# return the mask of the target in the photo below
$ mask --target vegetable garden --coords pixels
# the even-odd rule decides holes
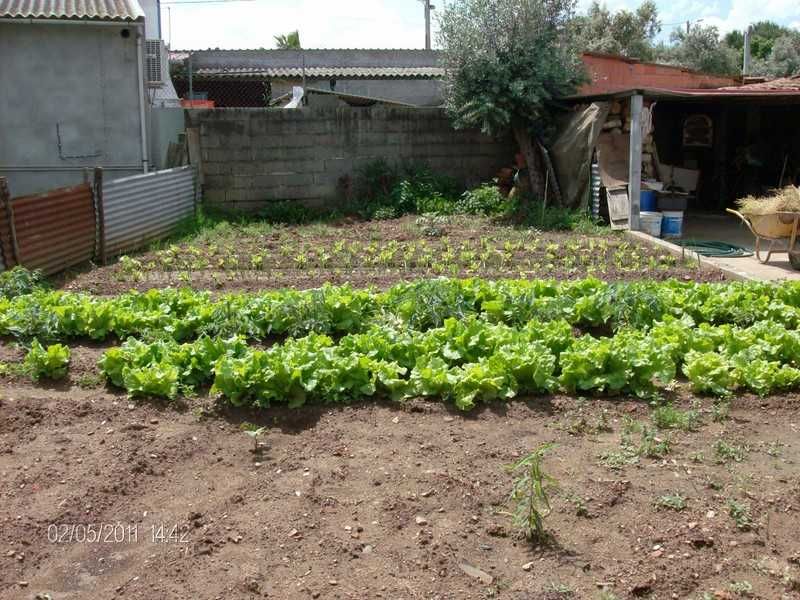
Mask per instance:
[[[793,499],[800,483],[791,466],[797,459],[796,391],[800,388],[800,284],[724,283],[720,274],[595,229],[565,234],[502,225],[485,217],[427,216],[361,223],[325,222],[295,226],[222,222],[106,267],[67,276],[53,287],[21,269],[0,275],[0,470],[5,476],[0,544],[13,550],[0,598],[17,598],[20,590],[57,595],[86,587],[62,576],[66,563],[100,571],[91,585],[146,597],[162,581],[168,598],[190,592],[203,597],[493,597],[592,598],[703,598],[733,590],[758,589],[775,598],[800,588],[797,566],[769,556],[795,556]],[[147,539],[111,546],[47,542],[47,524],[89,520],[147,527]],[[174,524],[174,544],[153,545],[149,531],[155,520]]]
[[[525,227],[516,228],[487,217],[454,215],[450,216],[425,216],[369,222],[328,221],[299,225],[269,224],[259,220],[251,223],[212,222],[198,232],[136,256],[124,257],[113,265],[81,273],[68,282],[68,288],[106,294],[135,289],[145,291],[153,287],[186,287],[216,290],[247,290],[318,287],[326,283],[387,287],[397,282],[441,277],[501,279],[506,278],[553,278],[574,280],[589,277],[613,280],[666,279],[674,278],[706,281],[721,280],[720,274],[618,235],[609,235],[595,226],[574,233],[544,232]]]
[[[398,399],[426,396],[453,400],[464,411],[481,402],[506,399],[522,394],[564,392],[655,395],[682,374],[697,392],[726,396],[742,388],[762,395],[800,385],[800,333],[800,284],[605,283],[591,279],[562,283],[533,280],[436,280],[399,284],[383,292],[331,286],[309,291],[284,290],[257,294],[228,294],[213,299],[209,293],[166,289],[102,299],[79,293],[39,290],[0,301],[0,333],[35,343],[32,352],[43,352],[40,342],[63,342],[70,339],[125,340],[120,347],[107,350],[100,362],[101,371],[113,384],[135,395],[171,398],[209,384],[229,402],[266,407],[278,402],[297,407],[308,399],[328,403],[352,401],[378,395]],[[266,349],[249,347],[248,342],[269,343]]]

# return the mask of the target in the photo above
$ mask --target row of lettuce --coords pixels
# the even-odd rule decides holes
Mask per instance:
[[[364,332],[377,324],[404,327],[420,331],[442,326],[446,319],[475,316],[485,321],[519,327],[533,320],[544,322],[562,320],[581,329],[602,328],[607,332],[625,327],[646,329],[668,317],[689,317],[696,323],[750,325],[766,319],[793,329],[800,325],[800,283],[767,284],[763,283],[702,284],[675,282],[606,283],[593,279],[561,283],[537,280],[505,280],[499,281],[438,279],[399,284],[386,291],[358,290],[345,286],[328,286],[308,291],[282,290],[251,294],[216,295],[185,289],[156,289],[143,293],[131,292],[112,297],[98,297],[81,293],[39,290],[13,297],[0,297],[0,335],[51,342],[83,338],[97,340],[134,338],[188,341],[206,335],[213,337],[239,335],[252,340],[300,337],[313,333],[336,336]]]
[[[473,316],[463,320],[447,319],[443,326],[422,332],[389,326],[374,326],[362,333],[349,334],[336,341],[321,333],[290,339],[264,350],[250,348],[242,337],[218,338],[203,336],[189,343],[162,340],[148,343],[132,338],[105,353],[99,368],[111,382],[135,395],[173,398],[211,382],[213,390],[233,404],[266,407],[280,402],[295,407],[307,402],[340,403],[375,396],[394,398],[431,397],[453,401],[458,408],[468,410],[480,403],[522,395],[560,391],[571,393],[630,393],[647,398],[672,383],[681,370],[696,392],[726,395],[742,388],[762,395],[800,385],[800,333],[768,320],[748,327],[703,324],[698,326],[689,318],[667,318],[646,331],[626,328],[609,337],[576,336],[567,321],[531,322],[520,328],[489,323]]]
[[[151,396],[173,399],[180,394],[191,394],[206,384],[232,404],[265,407],[281,402],[295,408],[309,400],[326,403],[347,402],[373,396],[393,398],[432,397],[453,401],[463,411],[481,403],[520,395],[556,392],[610,394],[631,393],[645,398],[667,388],[681,371],[696,392],[725,396],[741,388],[762,395],[797,387],[800,381],[797,359],[800,354],[800,332],[768,320],[748,327],[702,324],[698,326],[688,317],[668,317],[647,330],[625,328],[608,337],[577,336],[567,321],[531,321],[521,329],[472,317],[446,320],[443,326],[422,331],[376,324],[364,333],[347,334],[336,342],[328,335],[314,333],[276,344],[265,350],[251,348],[242,336],[212,338],[204,335],[188,343],[168,339],[146,342],[133,338],[105,352],[99,362],[101,372],[115,385],[135,396]],[[34,376],[63,377],[69,362],[69,348],[58,343],[45,348],[35,340],[26,360]]]
[[[102,298],[85,294],[36,288],[0,297],[0,333],[31,347],[25,362],[33,376],[62,377],[69,363],[69,348],[61,344],[74,339],[121,340],[122,344],[105,352],[98,365],[109,381],[133,394],[174,398],[208,385],[232,404],[266,406],[276,403],[343,402],[371,396],[447,398],[466,411],[478,403],[533,393],[630,393],[648,397],[685,375],[695,392],[725,395],[741,389],[763,394],[800,386],[800,284],[650,282],[610,284],[591,279],[569,282],[515,280],[499,281],[441,279],[400,284],[384,291],[329,286],[309,291],[288,290],[215,296],[205,292],[167,289]],[[252,348],[252,341],[273,344],[267,349]]]

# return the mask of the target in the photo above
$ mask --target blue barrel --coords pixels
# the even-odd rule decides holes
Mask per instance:
[[[661,226],[662,227],[661,232],[663,238],[678,238],[682,237],[682,233],[683,211],[662,211],[663,216]]]
[[[642,190],[640,193],[640,211],[655,212],[657,211],[657,199],[656,192],[651,190]]]

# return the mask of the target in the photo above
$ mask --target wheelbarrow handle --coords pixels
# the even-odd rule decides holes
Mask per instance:
[[[757,239],[761,237],[754,231],[754,230],[749,219],[744,215],[738,211],[730,208],[726,208],[726,211],[732,214],[737,216],[748,228]]]

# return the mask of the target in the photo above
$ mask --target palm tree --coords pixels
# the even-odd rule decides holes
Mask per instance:
[[[301,49],[299,31],[297,30],[284,35],[274,36],[276,47],[283,50],[290,49]]]

